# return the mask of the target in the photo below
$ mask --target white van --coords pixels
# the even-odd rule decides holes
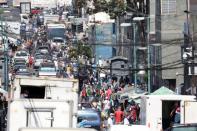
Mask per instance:
[[[197,123],[197,111],[196,113],[197,107],[197,103],[195,97],[196,96],[176,95],[149,95],[145,96],[142,96],[140,107],[140,123],[141,125],[145,125],[151,129],[151,131],[160,131],[169,127],[171,123],[170,114],[173,108],[175,103],[178,102],[180,105],[180,124],[193,123]]]

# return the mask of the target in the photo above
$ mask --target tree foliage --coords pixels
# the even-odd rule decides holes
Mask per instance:
[[[95,8],[93,12],[95,13],[103,11],[107,12],[111,17],[112,18],[116,18],[116,16],[119,16],[125,11],[126,7],[126,2],[125,4],[124,0],[107,0],[109,1],[103,0],[94,0],[94,4]]]
[[[91,14],[93,13],[104,12],[108,13],[111,17],[112,18],[116,18],[116,16],[118,16],[122,14],[126,9],[126,5],[125,0],[93,0],[93,3],[94,9],[91,9],[87,8],[87,13]],[[82,7],[86,7],[87,5],[87,1],[85,0],[76,0],[76,5],[77,9],[81,9]]]
[[[85,56],[89,59],[92,58],[92,52],[91,47],[86,44],[85,44],[80,41],[78,42],[76,47],[72,47],[69,51],[68,53],[70,58],[76,58],[77,60],[78,56]]]

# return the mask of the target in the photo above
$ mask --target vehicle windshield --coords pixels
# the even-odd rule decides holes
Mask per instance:
[[[41,50],[39,49],[47,49],[48,51],[48,47],[40,47],[37,49]]]
[[[25,63],[27,61],[23,60],[15,60],[15,63]]]
[[[15,63],[14,66],[26,66],[26,63],[22,62],[18,63]]]
[[[16,56],[27,56],[27,53],[23,52],[20,52],[16,53]]]
[[[37,55],[36,54],[35,59],[44,59],[44,56],[42,55]]]
[[[49,39],[53,39],[54,37],[58,37],[65,38],[65,34],[64,36],[65,32],[65,29],[63,28],[49,28],[48,31],[48,37]]]
[[[62,43],[64,42],[63,39],[53,39],[53,42],[57,42]]]
[[[44,67],[40,68],[40,71],[47,72],[55,72],[57,70],[55,68],[47,67]]]
[[[91,114],[93,115],[88,115],[84,116],[86,115],[82,116],[78,116],[78,120],[77,121],[78,123],[82,121],[83,120],[91,121],[95,121],[99,119],[98,116]]]

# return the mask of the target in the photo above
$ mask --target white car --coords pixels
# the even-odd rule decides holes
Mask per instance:
[[[56,77],[57,75],[57,70],[54,63],[42,63],[40,69],[39,67],[38,76],[40,77],[45,76]]]
[[[43,63],[45,58],[44,57],[43,55],[37,55],[36,57],[35,55],[34,68],[39,68],[41,64],[42,63]]]
[[[14,59],[25,59],[25,60],[28,64],[29,54],[29,53],[25,51],[17,51],[15,54]]]
[[[64,38],[60,37],[54,37],[52,40],[51,46],[54,47],[58,47],[62,45],[65,45],[65,41],[66,42]]]

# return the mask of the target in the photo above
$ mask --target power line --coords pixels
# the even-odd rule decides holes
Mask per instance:
[[[128,69],[122,68],[118,68],[104,67],[98,67],[100,66],[93,67],[90,65],[84,65],[79,67],[85,67],[87,69],[95,69],[99,70],[97,69],[102,70],[109,70],[124,71],[133,71],[148,70],[161,70],[159,71],[165,70],[169,70],[183,68],[183,66],[177,66],[181,64],[182,63],[180,63],[177,64],[173,66],[173,64],[170,68],[170,66],[165,67],[157,66],[153,66],[149,68],[142,68],[144,69],[136,68],[137,69],[131,68],[126,68]]]

